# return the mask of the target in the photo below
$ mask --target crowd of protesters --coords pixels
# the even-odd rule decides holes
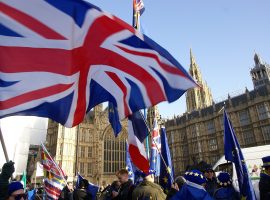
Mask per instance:
[[[161,186],[154,182],[154,174],[151,170],[148,174],[142,173],[142,178],[139,183],[135,184],[129,178],[129,174],[128,170],[124,169],[119,170],[116,174],[116,180],[112,182],[112,184],[99,191],[97,195],[93,196],[87,190],[89,183],[86,179],[82,179],[75,190],[72,182],[68,182],[66,186],[63,189],[59,197],[60,200],[91,200],[95,199],[102,200],[169,200],[185,199],[192,200],[240,200],[242,195],[234,188],[231,176],[228,172],[219,172],[216,177],[216,174],[210,165],[206,164],[207,165],[189,167],[183,176],[177,176],[169,191],[165,192]],[[0,200],[19,200],[30,199],[25,191],[21,182],[17,181],[10,181],[11,178],[14,171],[14,162],[8,162],[3,165],[0,177]],[[268,156],[263,158],[263,169],[260,175],[259,188],[260,196],[259,194],[260,200],[270,200],[270,156]],[[46,199],[46,196],[37,196],[31,199]]]

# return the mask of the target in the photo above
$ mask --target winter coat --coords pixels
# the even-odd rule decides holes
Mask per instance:
[[[73,196],[72,191],[69,190],[67,186],[65,186],[61,192],[61,193],[58,200],[73,200]]]
[[[240,196],[239,193],[236,192],[232,186],[228,187],[222,187],[216,190],[213,196],[214,199],[217,200],[240,200]]]
[[[157,184],[145,180],[139,184],[134,190],[132,196],[132,200],[149,200],[147,199],[156,200],[164,200],[166,199],[166,195],[163,191],[161,187]]]
[[[260,176],[259,186],[260,194],[260,200],[269,200],[270,198],[270,175],[269,175],[265,173],[261,173]]]
[[[131,180],[128,180],[128,181],[122,184],[121,184],[119,192],[117,196],[118,197],[113,198],[113,200],[124,200],[131,199],[132,197],[132,193],[135,188],[135,184],[134,186]]]
[[[217,188],[217,182],[215,177],[211,178],[213,179],[208,179],[207,177],[206,185],[205,187],[206,191],[211,195],[209,196],[213,196],[215,191]]]
[[[91,195],[92,194],[86,193],[88,192],[84,189],[76,189],[73,193],[73,199],[76,200],[92,200]]]
[[[167,195],[166,200],[172,199],[171,198],[175,195],[177,195],[175,194],[179,191],[173,188],[171,188]]]
[[[173,200],[212,200],[212,198],[209,194],[204,188],[202,185],[200,185],[190,182],[187,181],[187,183],[183,185],[179,191],[170,199]]]

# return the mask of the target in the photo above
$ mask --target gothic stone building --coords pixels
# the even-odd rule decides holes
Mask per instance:
[[[113,131],[108,120],[108,109],[103,110],[102,105],[98,105],[91,111],[87,114],[84,120],[80,125],[73,128],[66,128],[59,124],[50,120],[48,125],[48,129],[46,141],[48,150],[59,164],[68,176],[70,181],[74,180],[76,172],[78,172],[85,178],[94,184],[105,185],[116,179],[115,172],[125,167],[126,138],[127,138],[127,121],[122,121],[122,130],[118,137],[114,136]]]
[[[122,121],[122,130],[118,137],[115,137],[108,119],[108,107],[104,110],[102,109],[102,105],[98,105],[91,111],[87,114],[83,122],[79,126],[72,128],[66,128],[59,124],[49,119],[46,141],[46,146],[51,154],[59,164],[68,176],[68,181],[73,181],[78,171],[84,178],[85,178],[93,183],[105,186],[116,179],[115,173],[121,168],[125,168],[126,154],[127,124],[127,120]],[[147,118],[151,124],[153,121],[154,115],[159,119],[157,107],[148,108]]]
[[[194,79],[196,79],[202,87],[189,90],[186,95],[187,105],[187,112],[181,116],[167,121],[165,123],[175,171],[176,175],[181,174],[185,171],[186,166],[203,160],[209,163],[214,164],[223,154],[224,143],[223,140],[223,112],[221,111],[224,104],[231,120],[241,147],[248,147],[260,145],[270,144],[270,86],[269,82],[270,72],[270,66],[262,61],[256,53],[254,59],[255,65],[250,71],[254,87],[254,90],[250,91],[246,90],[243,94],[233,97],[228,96],[227,100],[217,103],[213,103],[211,93],[206,84],[202,79],[202,76],[192,54],[191,55],[191,61],[190,72]]]

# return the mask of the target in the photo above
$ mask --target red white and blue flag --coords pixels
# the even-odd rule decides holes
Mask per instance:
[[[148,174],[150,169],[149,160],[148,160],[144,144],[144,141],[147,136],[148,130],[145,122],[140,111],[138,111],[134,113],[128,118],[128,143],[129,145],[128,150],[132,161],[135,166],[140,170],[146,174]]]
[[[157,120],[155,117],[153,124],[152,138],[151,149],[151,154],[150,169],[154,171],[155,171],[155,175],[157,178],[160,174],[160,162],[161,144],[161,140],[159,132],[158,123],[157,125]]]
[[[187,89],[197,86],[195,82],[179,63],[163,48],[146,36],[138,32],[132,27],[118,18],[107,13],[92,4],[79,0],[1,0],[0,6],[0,118],[13,115],[31,115],[51,118],[67,127],[77,126],[84,118],[85,114],[98,104],[109,101],[117,107],[120,120],[134,112],[154,105],[162,101],[176,101]]]

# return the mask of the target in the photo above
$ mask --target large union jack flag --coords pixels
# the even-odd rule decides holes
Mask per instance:
[[[104,12],[94,5],[80,0],[1,0],[0,6],[0,118],[12,115],[30,115],[50,118],[68,127],[74,126],[80,123],[89,110],[100,103],[110,101],[117,107],[121,119],[140,109],[146,108],[163,101],[175,102],[187,89],[197,86],[194,81],[183,68],[168,52],[146,36],[141,34],[129,25],[116,17]]]

